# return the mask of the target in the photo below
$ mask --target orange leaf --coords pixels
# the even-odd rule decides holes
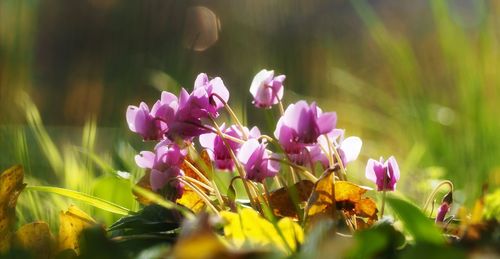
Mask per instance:
[[[294,205],[306,202],[311,193],[314,186],[313,182],[306,180],[301,180],[293,185],[292,187],[284,187],[276,190],[270,193],[270,204],[276,216],[285,217],[298,218],[297,211]]]
[[[0,174],[0,253],[9,249],[11,244],[11,240],[14,234],[14,228],[16,221],[15,209],[18,197],[25,186],[23,182],[24,173],[22,167],[18,165],[10,168]]]
[[[332,217],[336,214],[339,215],[335,210],[341,210],[346,216],[368,218],[368,224],[377,219],[377,210],[375,202],[371,198],[363,197],[367,190],[353,183],[345,181],[334,181],[333,177],[334,177],[333,171],[329,171],[322,175],[322,177],[317,181],[309,198],[306,210],[306,214],[308,221],[314,221],[320,218],[328,217]],[[334,204],[334,196],[335,198],[335,207]]]
[[[189,156],[187,157],[185,162],[180,166],[186,176],[190,177],[199,181],[204,183],[204,181],[189,165],[188,167],[188,162],[192,164],[196,169],[206,177],[209,174],[205,171],[212,170],[210,157],[207,151],[203,150],[199,156],[197,160]],[[193,212],[197,213],[203,210],[205,206],[204,201],[189,187],[185,186],[183,195],[176,202],[192,210]],[[210,194],[205,188],[195,183],[192,184],[194,185],[207,194]]]

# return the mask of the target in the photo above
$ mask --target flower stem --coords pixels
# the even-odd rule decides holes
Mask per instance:
[[[445,185],[448,185],[450,189],[450,193],[454,191],[454,187],[452,182],[448,180],[445,180],[441,182],[436,186],[428,197],[424,206],[423,209],[424,213],[426,211],[429,205],[437,194],[440,188]]]
[[[199,177],[207,184],[211,184],[211,181],[202,173],[190,162],[186,159],[184,161],[189,168]]]
[[[216,186],[215,180],[213,174],[213,169],[210,164],[210,168],[206,168],[203,170],[209,171],[211,180],[207,180],[209,179],[204,176],[204,174],[199,171],[198,168],[191,163],[189,161],[185,160],[189,168],[192,170],[200,177],[210,185],[211,185],[213,189],[212,190],[217,198],[219,202],[220,206],[224,206],[225,204],[217,185]],[[199,160],[199,155],[194,147],[191,144],[190,149],[192,149],[193,150],[195,155],[197,156],[197,160]]]
[[[302,167],[292,163],[288,161],[283,159],[275,158],[270,157],[269,160],[277,161],[281,163],[285,164],[289,166],[293,169],[299,169],[299,171],[303,173],[305,177],[314,182],[316,182],[318,179],[312,174],[309,171]]]
[[[278,105],[281,117],[282,116],[284,115],[284,107],[282,102],[280,98],[278,104]]]
[[[244,139],[246,140],[248,139],[248,135],[244,127],[241,123],[236,115],[227,102],[224,101],[218,94],[212,93],[212,96],[214,96],[218,98],[220,102],[222,102],[225,108],[235,122],[237,124],[241,131]]]
[[[253,207],[255,208],[255,202],[245,177],[245,172],[236,156],[228,143],[226,137],[225,139],[220,128],[216,122],[214,118],[210,117],[218,135],[222,138],[223,142],[232,158],[235,163],[235,165],[237,169],[239,175],[243,181],[244,187],[248,197]]]
[[[382,218],[384,214],[385,204],[386,196],[386,192],[385,188],[384,188],[382,196],[381,210],[381,214],[380,218]]]
[[[185,180],[181,178],[178,178],[178,180],[186,185],[194,191],[205,203],[215,214],[219,215],[219,212],[215,207],[210,201],[207,195],[200,190],[199,189],[199,188]]]
[[[181,177],[188,181],[194,184],[196,184],[204,188],[210,192],[215,192],[215,190],[210,186],[196,179],[185,175]]]

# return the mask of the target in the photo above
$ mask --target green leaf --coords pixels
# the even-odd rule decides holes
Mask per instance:
[[[348,258],[374,258],[378,257],[383,258],[394,258],[398,248],[404,245],[405,241],[405,238],[403,234],[395,229],[391,223],[386,221],[381,220],[371,227],[371,228],[359,231],[354,234],[355,246],[349,251]]]
[[[129,233],[136,234],[140,233],[141,234],[155,232],[163,232],[173,230],[179,227],[183,219],[182,214],[176,210],[172,209],[168,209],[156,204],[152,204],[145,207],[134,215],[124,217],[119,220],[109,227],[108,231],[120,230],[128,230]]]
[[[32,191],[36,191],[52,193],[61,195],[70,198],[84,202],[90,205],[100,209],[106,210],[106,211],[121,215],[128,215],[132,212],[130,210],[121,206],[105,200],[83,193],[67,189],[55,187],[43,186],[28,186],[25,190]]]
[[[438,244],[436,245],[444,244],[444,238],[441,232],[434,224],[434,222],[424,215],[421,210],[414,205],[406,201],[397,198],[391,197],[387,197],[386,201],[392,208],[404,225],[406,230],[413,238],[417,243],[421,242],[423,243]]]

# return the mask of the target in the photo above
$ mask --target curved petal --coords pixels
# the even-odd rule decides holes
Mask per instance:
[[[156,155],[152,152],[148,151],[142,151],[142,152],[135,156],[135,161],[138,166],[142,168],[153,168],[154,166],[155,159]]]
[[[126,118],[129,129],[133,132],[136,132],[135,121],[136,116],[139,111],[139,108],[135,106],[129,105],[126,112]]]
[[[227,103],[229,99],[230,95],[230,94],[227,88],[220,77],[216,77],[209,82],[212,86],[212,88],[210,94],[214,93],[218,95],[223,100]],[[223,107],[224,104],[217,98],[215,98],[216,103],[218,108]]]
[[[205,148],[209,149],[213,151],[214,149],[214,145],[215,139],[217,135],[214,133],[207,133],[205,134],[201,134],[199,137],[199,141],[201,146]]]
[[[375,167],[378,163],[379,162],[375,160],[370,158],[367,163],[365,170],[365,177],[369,180],[375,183],[377,182],[377,177],[375,173]]]
[[[320,115],[317,119],[317,122],[320,134],[324,134],[329,132],[333,130],[335,128],[337,120],[337,116],[335,112],[327,112],[329,113],[324,113]]]
[[[195,80],[194,87],[194,89],[201,87],[203,87],[207,84],[209,83],[209,79],[206,73],[200,73]]]
[[[241,146],[239,151],[237,155],[238,160],[244,164],[246,164],[255,151],[259,148],[260,144],[259,143],[256,139],[249,139]]]
[[[400,177],[400,172],[398,164],[394,156],[391,156],[386,162],[389,169],[389,173],[391,173],[393,174],[389,176],[392,178],[392,177],[397,181],[398,181]]]
[[[257,73],[254,77],[253,79],[249,90],[253,97],[255,98],[258,92],[265,84],[271,80],[274,74],[274,71],[269,71],[265,69],[263,69]]]
[[[358,156],[360,152],[362,145],[362,140],[358,137],[354,136],[346,138],[343,142],[342,142],[340,147],[343,151],[345,155],[345,159],[347,163],[351,162],[357,159]]]

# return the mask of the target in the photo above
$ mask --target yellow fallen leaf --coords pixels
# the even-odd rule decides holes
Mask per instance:
[[[79,246],[78,239],[80,234],[82,230],[96,223],[92,218],[82,211],[78,207],[71,205],[66,212],[60,212],[60,223],[58,239],[58,247],[57,251],[62,251],[68,249],[72,249],[79,253]]]
[[[173,258],[184,259],[197,259],[220,258],[229,253],[228,249],[216,235],[211,231],[201,231],[193,235],[180,239],[179,240],[174,247],[172,252]]]
[[[14,227],[16,220],[15,209],[18,197],[25,186],[23,182],[24,173],[21,166],[17,165],[10,168],[3,172],[0,176],[0,253],[5,251],[10,248],[12,238],[14,234]]]
[[[240,248],[245,245],[249,245],[253,248],[267,248],[271,249],[276,248],[283,253],[288,254],[297,250],[299,244],[303,243],[304,237],[302,228],[290,218],[285,217],[279,220],[276,226],[259,215],[254,209],[244,208],[237,213],[225,211],[221,212],[222,217],[226,223],[224,227],[224,235],[236,248]]]
[[[35,258],[51,258],[53,250],[55,243],[55,241],[50,231],[48,224],[44,222],[37,221],[32,223],[26,224],[19,228],[16,233],[13,242],[13,246],[21,248],[30,251]]]
[[[198,213],[205,209],[205,204],[203,200],[199,197],[199,195],[195,193],[192,189],[188,187],[184,187],[184,192],[181,198],[177,199],[176,202],[177,203],[182,205],[189,209],[195,213]]]

